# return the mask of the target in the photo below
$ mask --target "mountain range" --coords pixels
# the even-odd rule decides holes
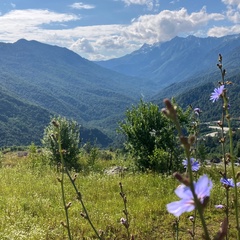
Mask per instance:
[[[192,36],[185,38],[177,37],[168,42],[151,45],[144,45],[138,50],[120,58],[97,62],[92,62],[65,48],[45,44],[35,41],[29,41],[22,39],[14,43],[0,43],[0,69],[1,73],[0,90],[1,103],[0,114],[0,131],[4,137],[0,142],[0,146],[13,145],[27,145],[33,141],[39,143],[43,134],[44,126],[49,123],[51,116],[61,115],[79,122],[81,126],[83,142],[91,141],[105,147],[116,141],[116,133],[117,123],[124,118],[124,112],[142,98],[153,101],[161,105],[163,98],[175,96],[184,107],[190,104],[208,106],[204,114],[206,119],[212,109],[211,105],[204,104],[209,98],[211,92],[221,77],[216,66],[219,53],[223,54],[224,66],[227,70],[227,76],[236,80],[235,89],[238,89],[238,79],[240,60],[240,35],[231,35],[220,38],[199,38]],[[240,113],[237,108],[233,108],[236,115]],[[235,96],[234,101],[240,100]]]
[[[83,58],[70,50],[56,46],[52,46],[35,41],[27,41],[22,39],[12,44],[6,43],[0,43],[0,66],[1,76],[0,89],[8,93],[13,97],[26,103],[40,107],[48,112],[48,117],[45,123],[50,120],[50,115],[60,115],[77,121],[83,126],[89,129],[100,130],[106,135],[112,134],[118,120],[122,118],[124,112],[129,105],[135,102],[141,96],[140,92],[148,94],[148,91],[143,80],[133,77],[129,77],[106,69],[98,65]],[[103,146],[110,142],[109,137],[105,136],[100,139],[104,139],[104,143],[100,141]],[[29,118],[34,117],[29,115]],[[27,142],[23,141],[24,145]]]
[[[193,36],[189,36],[185,38],[176,37],[167,42],[150,45],[145,44],[138,50],[132,53],[117,59],[112,59],[105,61],[101,61],[95,62],[104,67],[126,75],[138,77],[143,77],[148,79],[153,88],[157,88],[158,95],[162,91],[168,95],[169,92],[171,95],[176,92],[180,84],[172,91],[170,86],[180,82],[192,81],[192,79],[202,78],[204,76],[206,82],[211,80],[212,75],[216,73],[216,65],[218,58],[218,54],[221,53],[224,57],[224,62],[225,66],[231,74],[237,73],[240,61],[239,55],[240,43],[240,35],[231,35],[219,38],[212,37],[204,38],[200,38]],[[195,88],[196,82],[191,85]],[[165,87],[169,87],[167,91]]]

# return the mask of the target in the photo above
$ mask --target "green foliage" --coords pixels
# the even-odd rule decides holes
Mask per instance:
[[[98,158],[99,154],[99,149],[96,147],[92,147],[89,153],[88,158],[88,164],[91,166],[93,166]]]
[[[168,162],[165,160],[169,157],[167,152],[166,152],[161,149],[156,149],[152,152],[154,153],[150,156],[149,155],[149,160],[151,164],[152,167],[153,165],[153,169],[161,173],[164,173],[168,167]]]
[[[58,116],[60,117],[54,117],[49,124],[45,129],[44,132],[44,136],[42,140],[43,145],[50,150],[52,154],[51,157],[51,162],[55,164],[57,164],[61,163],[61,161],[59,151],[59,139],[62,139],[61,140],[61,147],[63,151],[63,155],[66,165],[69,169],[72,168],[79,170],[80,168],[78,161],[79,148],[80,136],[79,130],[79,126],[76,121],[67,120],[66,118],[62,117]],[[53,123],[54,122],[58,125],[60,134],[60,138],[59,138],[57,128]]]
[[[176,141],[176,135],[175,130],[171,122],[163,115],[158,106],[152,103],[146,103],[141,100],[138,106],[133,106],[131,110],[127,110],[125,122],[119,123],[120,130],[126,137],[126,148],[132,153],[136,160],[136,165],[143,170],[149,169],[162,172],[172,171],[174,169],[178,169],[181,151],[181,149]],[[179,107],[180,119],[183,125],[187,125],[189,117],[188,112],[183,112]],[[161,156],[158,163],[157,157]]]

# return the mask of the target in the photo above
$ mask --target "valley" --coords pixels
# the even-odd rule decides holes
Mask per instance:
[[[0,91],[2,98],[2,108],[0,122],[0,130],[5,136],[0,145],[29,145],[33,141],[39,144],[44,128],[49,121],[51,116],[60,115],[78,121],[82,128],[87,130],[82,131],[83,143],[89,141],[96,142],[100,146],[106,147],[119,141],[116,132],[119,121],[123,121],[125,111],[141,99],[155,103],[162,107],[162,99],[174,97],[179,105],[184,108],[190,105],[200,107],[203,111],[201,115],[202,121],[218,120],[217,114],[212,114],[219,112],[219,105],[212,105],[208,98],[219,80],[219,72],[216,65],[219,52],[224,56],[224,66],[227,70],[227,78],[234,82],[230,93],[231,101],[235,102],[239,101],[239,94],[240,89],[239,72],[240,58],[237,54],[240,48],[240,35],[230,35],[220,38],[199,38],[191,36],[184,38],[177,37],[166,43],[150,45],[145,44],[138,50],[120,58],[97,62],[90,61],[65,48],[45,44],[35,41],[28,41],[23,38],[12,44],[0,43],[0,68],[1,72]],[[234,118],[238,116],[240,111],[237,105],[233,105],[231,110]],[[28,124],[20,119],[28,119]],[[90,138],[86,132],[93,133]],[[15,138],[16,134],[21,137]]]

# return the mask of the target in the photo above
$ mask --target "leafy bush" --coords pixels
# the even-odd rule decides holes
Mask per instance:
[[[136,164],[140,169],[144,170],[149,169],[160,172],[164,172],[171,171],[179,168],[181,158],[180,157],[182,150],[176,142],[176,136],[175,129],[170,121],[163,115],[158,106],[152,103],[146,103],[141,100],[138,106],[133,106],[132,109],[126,111],[126,117],[125,121],[119,124],[120,130],[126,137],[126,147],[132,154],[136,160]],[[179,108],[180,121],[184,123],[189,121],[189,115],[185,113]],[[164,159],[158,160],[157,157],[160,152],[166,157]],[[162,161],[165,161],[164,165]]]
[[[44,135],[42,141],[43,145],[50,150],[51,154],[51,162],[54,164],[60,164],[61,162],[59,151],[59,138],[61,142],[61,147],[63,154],[64,160],[68,169],[73,168],[76,170],[80,170],[80,166],[78,162],[79,146],[80,139],[79,126],[77,122],[68,120],[63,117],[54,117],[44,131]],[[59,134],[57,134],[60,133],[60,137]]]

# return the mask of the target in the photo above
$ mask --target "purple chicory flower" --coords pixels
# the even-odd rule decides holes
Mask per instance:
[[[213,103],[214,102],[217,101],[223,92],[224,88],[224,85],[222,85],[219,87],[214,89],[214,92],[211,94],[210,99]]]
[[[127,219],[126,219],[122,217],[120,220],[121,225],[122,223],[127,229],[129,226]]]
[[[199,170],[200,166],[199,162],[193,158],[190,158],[190,162],[192,171],[195,172]],[[186,159],[182,161],[182,163],[185,169],[186,167],[187,169],[188,160]]]
[[[221,178],[220,181],[222,184],[228,187],[234,187],[234,182],[232,178],[231,179]]]
[[[195,207],[194,198],[191,190],[190,187],[186,186],[182,183],[175,191],[176,195],[182,200],[177,201],[167,204],[167,208],[168,212],[173,214],[174,216],[179,217],[182,213],[187,212],[193,211]],[[197,197],[200,201],[202,204],[205,198],[210,196],[210,191],[212,187],[212,181],[206,176],[208,175],[204,175],[199,178],[198,182],[194,182],[194,190]]]
[[[120,220],[121,225],[122,224],[126,224],[127,222],[127,220],[126,219],[122,217]]]
[[[217,205],[215,205],[215,208],[218,209],[223,209],[225,206],[221,204]]]
[[[194,110],[193,110],[196,115],[198,115],[202,112],[200,108],[194,108]]]
[[[229,187],[234,187],[235,186],[234,181],[232,178],[228,179],[224,178],[221,178],[220,181],[224,186]],[[240,187],[240,182],[236,183],[236,186],[239,187]]]

